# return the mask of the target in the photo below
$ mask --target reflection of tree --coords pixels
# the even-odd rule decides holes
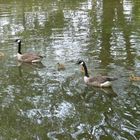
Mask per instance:
[[[33,32],[36,33],[40,35],[41,34],[50,36],[52,34],[53,28],[59,28],[63,29],[63,28],[66,24],[65,25],[66,20],[64,20],[64,11],[63,13],[64,7],[76,8],[75,7],[79,6],[79,5],[81,1],[77,1],[73,0],[72,1],[62,2],[49,2],[51,1],[44,2],[40,4],[37,6],[33,6],[31,1],[30,3],[30,7],[27,11],[25,8],[22,12],[24,13],[23,16],[23,25],[26,27],[24,27],[26,30],[26,35],[28,31],[29,33]],[[27,3],[23,4],[26,5],[26,4]],[[61,30],[56,30],[59,31]],[[62,29],[61,31],[63,31]],[[23,7],[24,9],[24,6]]]
[[[131,25],[129,25],[125,19],[125,16],[123,12],[123,2],[122,4],[121,0],[117,1],[108,0],[104,0],[103,3],[103,14],[102,18],[103,18],[101,25],[102,25],[101,33],[102,32],[101,36],[102,40],[100,53],[99,56],[102,65],[105,66],[109,64],[114,59],[111,53],[111,51],[117,51],[115,52],[113,52],[119,54],[114,57],[118,57],[117,59],[121,59],[119,57],[120,54],[119,53],[124,53],[122,54],[124,58],[123,59],[126,63],[131,64],[129,63],[133,64],[134,62],[134,57],[131,53],[130,34],[131,36]],[[114,38],[116,39],[120,37],[119,36],[120,32],[122,32],[121,36],[124,42],[122,45],[120,42],[122,40],[118,40],[115,42],[115,41],[111,39]],[[114,46],[123,50],[123,52],[121,51],[117,52],[119,50],[114,50],[113,46],[111,44],[111,40],[118,44],[115,44]],[[124,59],[125,58],[127,59]]]
[[[111,60],[110,47],[110,46],[111,30],[113,26],[114,11],[115,5],[114,1],[108,0],[110,1],[103,1],[103,14],[102,29],[102,40],[100,57],[102,64],[105,65],[109,64]]]
[[[122,5],[121,0],[117,1],[108,0],[110,1],[105,0],[104,2],[103,0],[103,13],[102,30],[102,43],[101,45],[102,47],[100,55],[100,59],[102,60],[102,65],[107,65],[111,62],[113,58],[112,58],[110,53],[111,53],[110,47],[111,47],[110,41],[111,39],[113,26],[114,26],[113,20],[117,18],[117,20],[115,22],[119,25],[117,25],[119,29],[119,30],[123,32],[123,36],[125,43],[126,57],[126,61],[133,63],[133,57],[130,51],[130,40],[131,26],[128,25],[126,20],[125,19],[123,12],[123,3]],[[122,46],[122,50],[124,49]],[[121,41],[120,39],[119,41]],[[118,45],[117,47],[119,47]],[[130,30],[127,30],[128,29]]]

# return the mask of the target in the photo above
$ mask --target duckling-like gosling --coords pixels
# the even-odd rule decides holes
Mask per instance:
[[[57,65],[57,67],[58,71],[63,70],[65,70],[65,68],[64,64],[58,62]]]

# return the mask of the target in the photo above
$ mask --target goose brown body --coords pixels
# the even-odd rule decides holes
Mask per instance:
[[[117,79],[117,78],[105,76],[102,76],[90,77],[88,73],[87,67],[84,61],[83,60],[79,60],[77,63],[83,66],[85,74],[84,77],[84,82],[88,85],[90,85],[98,87],[110,87],[112,85],[111,81],[113,81]]]
[[[22,55],[21,50],[21,41],[22,40],[18,39],[15,41],[18,43],[18,47],[17,60],[21,62],[25,62],[32,63],[41,62],[41,61],[43,58],[44,57],[36,53],[23,53]]]

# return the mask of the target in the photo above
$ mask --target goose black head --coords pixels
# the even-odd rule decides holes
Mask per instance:
[[[21,40],[20,39],[16,39],[15,42],[20,43],[21,43]]]
[[[86,64],[85,63],[83,60],[79,60],[78,59],[77,64],[82,65]]]

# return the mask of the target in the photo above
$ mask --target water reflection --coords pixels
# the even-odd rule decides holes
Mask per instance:
[[[32,0],[26,1],[19,1],[13,0],[0,3],[0,39],[1,41],[0,52],[4,53],[4,57],[0,58],[0,82],[1,86],[0,91],[0,98],[1,102],[0,106],[1,134],[1,139],[31,139],[119,139],[138,139],[140,130],[139,125],[139,87],[139,82],[129,81],[129,74],[133,73],[139,76],[139,45],[140,41],[139,32],[139,1],[123,0],[114,1],[110,0],[88,0],[48,1],[36,1]],[[74,64],[78,58],[84,59],[87,63],[92,75],[101,74],[114,75],[119,77],[118,81],[114,82],[112,88],[106,89],[95,88],[86,86],[83,81],[83,76],[79,71],[79,67]],[[13,47],[13,43],[16,38],[20,38],[24,40],[23,52],[30,50],[41,53],[46,56],[43,60],[42,64],[36,65],[25,63],[18,65],[14,57],[17,51],[16,47]],[[58,71],[56,66],[57,62],[65,63],[66,69],[63,71]]]
[[[134,65],[134,55],[131,53],[135,51],[131,48],[130,38],[131,32],[131,25],[125,19],[126,13],[123,13],[124,10],[123,9],[122,1],[121,0],[119,1],[103,1],[102,8],[102,14],[103,20],[98,22],[101,24],[100,28],[98,32],[100,33],[98,36],[98,38],[102,38],[101,41],[98,46],[100,46],[96,49],[100,50],[99,54],[99,58],[101,62],[101,65],[104,67],[108,65],[113,61],[117,63],[120,63],[120,61],[124,61],[125,60],[126,65]],[[125,7],[130,8],[126,5],[123,6]],[[93,38],[96,35],[92,35]],[[129,12],[131,12],[130,9],[129,10]],[[129,27],[129,31],[127,30]],[[93,25],[94,27],[94,22]]]

